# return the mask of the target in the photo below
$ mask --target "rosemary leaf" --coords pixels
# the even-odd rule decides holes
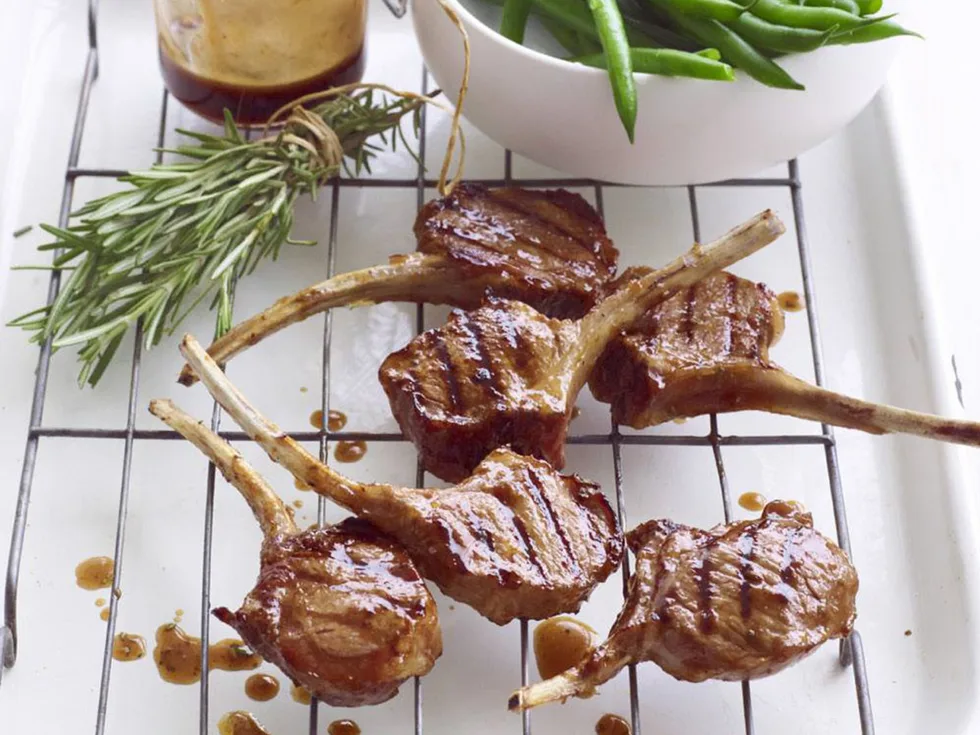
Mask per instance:
[[[417,155],[406,139],[400,123],[407,114],[417,132],[420,109],[429,100],[384,94],[368,88],[337,95],[313,106],[309,110],[335,132],[344,156],[337,162],[318,152],[319,139],[305,126],[290,119],[279,134],[247,142],[226,111],[224,135],[178,130],[187,142],[165,151],[184,158],[119,177],[129,188],[89,202],[73,213],[70,227],[40,226],[55,239],[38,247],[39,252],[56,251],[52,267],[63,269],[68,277],[53,303],[11,320],[10,325],[30,331],[35,343],[51,339],[54,349],[79,345],[80,384],[97,384],[129,330],[142,321],[145,348],[151,348],[172,333],[196,305],[210,296],[220,333],[232,327],[231,284],[253,271],[262,260],[277,257],[283,244],[310,245],[310,241],[290,239],[294,206],[298,197],[315,191],[342,168],[356,172],[370,169],[370,160],[383,148],[370,140],[374,138],[395,150],[400,140],[417,161]]]

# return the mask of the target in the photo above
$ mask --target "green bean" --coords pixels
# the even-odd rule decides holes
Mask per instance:
[[[753,14],[769,22],[794,28],[806,28],[820,30],[828,30],[836,25],[840,31],[855,29],[882,19],[862,18],[835,8],[810,7],[785,4],[776,0],[758,0],[753,7]]]
[[[660,75],[724,81],[731,81],[735,78],[732,67],[703,54],[667,49],[640,48],[630,50],[634,71],[644,73]],[[577,58],[573,60],[586,65],[605,69],[605,57],[600,53]],[[713,51],[717,56],[717,51],[712,49],[707,52]]]
[[[781,53],[800,53],[812,51],[826,44],[837,29],[830,29],[823,31],[788,27],[771,23],[761,19],[751,13],[744,14],[726,25],[758,48]]]
[[[532,6],[532,0],[505,0],[499,31],[501,35],[519,44],[523,43],[526,26]]]
[[[856,0],[856,1],[860,8],[861,15],[872,15],[882,10],[883,0]]]
[[[922,38],[921,34],[906,29],[894,21],[883,20],[877,23],[851,30],[833,34],[828,41],[828,45],[843,45],[867,43],[902,36],[911,36]]]
[[[765,56],[737,33],[718,21],[697,19],[674,13],[672,17],[677,25],[705,45],[719,49],[724,60],[733,66],[742,70],[758,81],[768,86],[778,88],[800,90],[806,89],[775,62]],[[647,0],[655,4],[663,0]]]
[[[669,0],[669,4],[675,12],[681,13],[700,18],[709,18],[724,21],[730,21],[736,19],[746,10],[745,6],[731,0]]]
[[[631,144],[634,140],[635,126],[637,111],[637,96],[628,39],[624,22],[615,0],[588,0],[589,9],[593,17],[606,62],[616,108]]]
[[[803,5],[813,7],[829,7],[838,9],[856,16],[861,15],[861,9],[856,0],[804,0]]]

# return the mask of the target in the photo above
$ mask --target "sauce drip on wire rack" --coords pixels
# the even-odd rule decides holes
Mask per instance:
[[[594,629],[573,617],[567,616],[556,616],[540,623],[534,628],[533,647],[537,668],[542,679],[547,679],[563,672],[582,661],[598,641],[598,635]]]

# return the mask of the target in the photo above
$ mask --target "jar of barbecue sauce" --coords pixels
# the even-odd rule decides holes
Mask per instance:
[[[366,0],[154,0],[158,33],[160,62],[165,84],[174,97],[202,117],[221,122],[227,107],[239,125],[262,125],[276,110],[301,96],[360,80],[363,72],[366,19]]]

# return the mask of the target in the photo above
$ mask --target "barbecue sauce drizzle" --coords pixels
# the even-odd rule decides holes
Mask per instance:
[[[357,723],[348,719],[332,721],[327,728],[328,735],[360,735],[361,730]]]
[[[76,582],[79,587],[86,590],[97,590],[111,587],[114,576],[114,559],[104,556],[98,556],[86,559],[79,563],[75,569]]]
[[[122,662],[127,662],[139,660],[146,655],[146,645],[143,636],[121,632],[115,635],[113,642],[112,655],[114,660]]]
[[[277,679],[273,676],[266,674],[254,674],[247,679],[245,683],[245,693],[251,700],[264,702],[275,698],[278,694],[280,689],[280,685]]]
[[[233,711],[222,716],[218,723],[218,730],[220,735],[269,735],[268,731],[256,720],[252,714],[242,711]]]
[[[201,679],[201,664],[202,642],[200,638],[189,636],[173,622],[159,626],[156,632],[156,645],[154,649],[154,660],[161,678],[168,682],[176,684],[193,684]],[[225,639],[209,646],[209,670],[235,671],[254,670],[263,662],[260,656],[247,650],[241,640]]]
[[[632,730],[630,724],[623,718],[617,715],[608,713],[601,716],[597,722],[595,728],[596,735],[632,735]]]
[[[551,678],[576,665],[586,658],[599,638],[596,631],[586,624],[570,616],[557,616],[544,621],[535,627],[533,635],[533,647],[537,669],[543,679]]]

